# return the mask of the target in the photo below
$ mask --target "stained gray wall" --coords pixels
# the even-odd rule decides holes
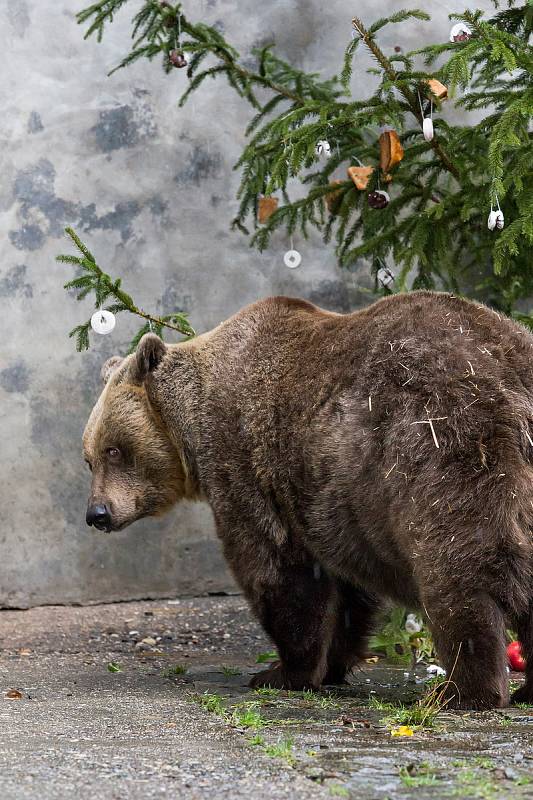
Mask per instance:
[[[157,596],[228,589],[233,585],[220,556],[208,508],[185,504],[164,519],[138,523],[129,530],[109,536],[94,533],[83,523],[88,479],[80,453],[80,436],[99,389],[98,367],[109,354],[123,353],[136,324],[121,317],[113,335],[99,338],[90,352],[78,355],[66,332],[90,314],[90,302],[79,305],[61,289],[72,273],[67,266],[54,263],[55,254],[69,248],[61,233],[67,223],[79,230],[103,265],[122,279],[139,304],[158,312],[185,309],[197,331],[207,330],[248,302],[273,293],[296,294],[335,310],[347,310],[367,298],[353,287],[368,284],[368,267],[363,261],[355,274],[340,274],[332,250],[318,241],[295,242],[305,257],[300,270],[288,271],[281,260],[288,243],[280,234],[265,255],[249,250],[245,238],[228,230],[236,208],[237,175],[230,169],[239,154],[250,110],[222,81],[208,83],[182,111],[176,101],[187,81],[183,70],[166,77],[158,64],[140,63],[109,78],[105,74],[128,48],[130,2],[101,43],[84,41],[73,14],[81,4],[63,0],[0,0],[0,43],[2,52],[0,150],[0,605],[21,606],[53,602],[77,602]],[[397,2],[294,0],[199,0],[190,1],[189,15],[219,25],[246,55],[254,44],[275,38],[280,54],[306,69],[314,68],[326,76],[339,69],[353,12],[368,20],[403,6]],[[415,21],[384,35],[385,46],[418,47],[425,37],[447,37],[450,25],[445,15],[464,6],[451,0],[448,4],[421,3],[435,15],[431,28]],[[354,81],[355,92],[365,91],[367,59],[361,57]]]

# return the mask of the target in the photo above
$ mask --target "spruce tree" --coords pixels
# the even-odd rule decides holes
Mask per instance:
[[[533,327],[533,316],[527,312],[527,300],[533,293],[533,270],[529,264],[533,234],[533,194],[530,121],[533,110],[533,53],[529,43],[533,22],[533,6],[509,1],[488,18],[480,10],[452,16],[452,21],[467,27],[455,40],[428,44],[416,51],[386,53],[378,41],[385,26],[430,19],[423,10],[403,10],[369,24],[356,17],[339,75],[323,81],[317,74],[303,72],[275,55],[272,44],[254,51],[256,63],[252,69],[217,29],[189,19],[181,4],[148,0],[132,19],[132,48],[114,69],[119,69],[141,59],[160,59],[166,74],[186,66],[189,81],[181,105],[209,79],[224,77],[251,109],[246,145],[235,167],[240,170],[239,209],[232,226],[250,236],[250,243],[261,250],[267,247],[273,232],[280,228],[306,235],[314,227],[335,247],[340,266],[350,268],[362,257],[370,260],[378,294],[434,287],[481,299]],[[377,89],[363,100],[350,97],[350,79],[360,46],[368,49],[376,64],[370,71],[378,77]],[[95,35],[100,40],[116,11],[130,0],[100,0],[78,14],[78,21],[87,26],[85,38]],[[118,297],[113,282],[99,284],[94,276],[83,275],[68,284],[85,296],[94,290],[97,308],[102,301],[102,285],[114,297],[116,310],[136,311]],[[158,319],[156,332],[188,325],[181,315],[179,321]],[[505,224],[487,225],[490,207],[503,213]],[[295,178],[304,186],[305,196],[291,200],[290,190]],[[77,328],[78,347],[88,347],[88,325]],[[462,111],[462,124],[449,122],[448,108]],[[434,138],[422,134],[432,110]],[[482,120],[468,124],[468,113],[482,110]],[[331,150],[326,159],[317,151]]]

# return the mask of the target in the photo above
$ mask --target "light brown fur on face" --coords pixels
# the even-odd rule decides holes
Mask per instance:
[[[158,414],[149,401],[144,383],[137,382],[134,360],[131,356],[119,365],[115,362],[111,368],[103,371],[108,381],[88,421],[83,438],[84,456],[92,471],[92,481],[89,505],[102,504],[109,509],[111,517],[109,530],[118,530],[143,517],[162,514],[183,497],[191,495],[181,455],[173,445],[165,431]],[[110,451],[119,450],[120,457],[110,457]]]
[[[104,513],[100,527],[120,527],[144,515],[160,513],[182,496],[203,496],[212,508],[226,558],[258,618],[277,646],[280,662],[253,679],[254,684],[298,689],[341,680],[363,654],[377,609],[385,598],[425,612],[441,662],[453,679],[447,690],[452,706],[484,709],[508,704],[505,646],[505,626],[517,629],[527,662],[526,683],[512,697],[516,701],[533,703],[533,335],[523,327],[485,307],[446,294],[415,292],[385,299],[348,316],[329,313],[301,300],[270,298],[247,307],[209,333],[181,345],[167,346],[151,334],[143,338],[135,355],[113,366],[109,381],[89,420],[84,441],[94,468],[92,503]],[[110,447],[124,451],[119,460],[109,454]]]

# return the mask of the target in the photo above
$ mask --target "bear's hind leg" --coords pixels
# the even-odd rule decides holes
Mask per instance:
[[[511,700],[514,703],[525,703],[533,706],[533,600],[530,602],[528,612],[518,619],[517,630],[518,638],[521,643],[523,655],[526,661],[526,679],[525,684],[516,690],[513,694]]]
[[[336,622],[337,595],[334,583],[322,569],[312,563],[287,565],[279,572],[276,584],[265,585],[249,593],[253,608],[264,628],[276,645],[280,660],[269,669],[255,675],[249,683],[254,688],[265,687],[301,690],[306,688],[317,689],[322,684],[327,668],[329,648]]]
[[[423,599],[440,660],[447,673],[447,684],[443,698],[449,708],[480,710],[507,706],[509,701],[505,645],[505,622],[503,612],[495,601],[486,593],[470,594],[461,591],[460,587],[454,587],[453,596],[449,589],[433,587],[432,595]]]
[[[326,674],[324,678],[324,684],[342,684],[352,668],[367,655],[367,641],[372,629],[375,616],[378,606],[378,601],[363,590],[337,579],[336,586],[339,598],[336,624],[328,654],[328,665]]]

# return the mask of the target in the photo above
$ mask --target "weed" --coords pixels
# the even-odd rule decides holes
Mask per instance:
[[[255,689],[255,693],[259,696],[263,698],[274,698],[279,696],[281,690],[277,689],[268,687],[262,687]]]
[[[262,717],[259,710],[260,707],[258,703],[244,703],[235,707],[229,716],[227,720],[230,724],[240,728],[247,728],[256,729],[264,726],[266,723]]]
[[[194,700],[200,704],[204,708],[211,713],[224,717],[226,714],[223,698],[219,695],[210,693],[205,693],[202,695],[194,695]]]
[[[261,746],[261,747],[265,744],[265,740],[263,736],[257,734],[249,740],[249,744],[252,746]]]
[[[402,782],[405,786],[414,788],[418,787],[434,785],[438,780],[437,775],[426,761],[418,765],[411,764],[405,767],[399,768],[399,775]]]
[[[462,798],[472,797],[484,800],[491,800],[498,793],[498,786],[481,772],[470,769],[464,771],[458,775],[457,779],[461,786],[456,788],[454,794]]]
[[[279,758],[284,760],[291,765],[294,764],[295,759],[292,751],[294,742],[290,737],[283,740],[279,740],[276,744],[264,745],[263,750],[266,755],[276,758]]]
[[[349,791],[343,786],[339,784],[333,784],[329,786],[329,793],[331,796],[342,797],[349,797]]]
[[[278,660],[279,657],[276,651],[270,651],[269,652],[259,653],[256,659],[256,663],[260,664]]]
[[[177,664],[165,669],[162,673],[163,677],[174,677],[179,675],[183,675],[187,672],[187,668],[181,664]]]
[[[330,693],[324,694],[310,690],[304,690],[301,694],[302,698],[306,701],[314,704],[323,709],[332,708],[339,708],[340,704],[336,698],[332,695]]]
[[[443,699],[445,688],[448,682],[438,684],[412,705],[406,706],[402,704],[393,704],[371,697],[369,701],[369,707],[386,712],[387,716],[384,720],[387,724],[391,723],[413,727],[432,727],[437,715],[447,703]]]
[[[241,675],[242,674],[240,670],[239,669],[235,667],[227,666],[223,665],[221,668],[222,673],[226,677]]]
[[[118,673],[122,671],[121,666],[116,662],[108,662],[107,667],[108,671],[112,673]]]

